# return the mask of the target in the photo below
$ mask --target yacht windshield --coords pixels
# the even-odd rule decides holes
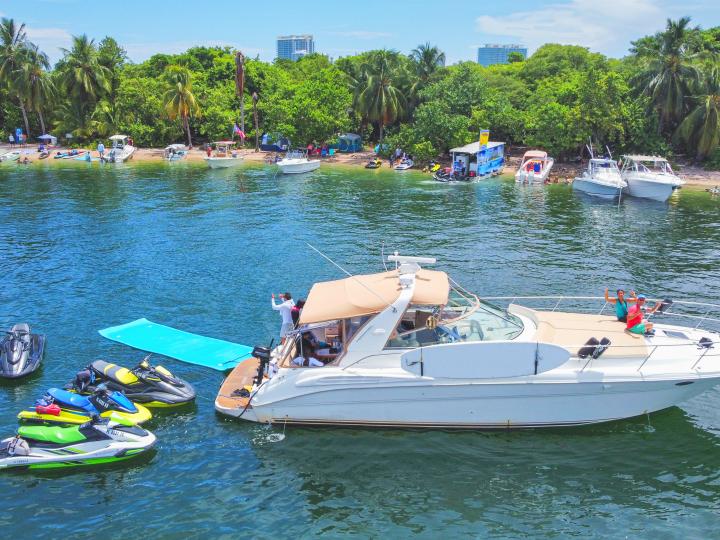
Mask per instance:
[[[521,334],[524,328],[520,319],[504,310],[460,291],[451,288],[448,304],[444,306],[410,306],[387,344],[385,348],[411,348],[446,343],[503,340],[511,340]]]

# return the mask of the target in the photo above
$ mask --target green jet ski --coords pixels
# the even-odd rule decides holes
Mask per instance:
[[[77,426],[68,427],[46,426],[19,426],[17,437],[0,440],[0,469],[19,467],[34,469],[44,469],[118,462],[138,455],[151,449],[156,441],[155,435],[120,417],[112,417],[108,419],[96,418],[90,422]]]
[[[86,368],[77,373],[76,377],[66,388],[81,394],[91,394],[97,389],[98,385],[105,385],[108,389],[122,392],[126,396],[135,403],[152,408],[174,407],[192,402],[196,395],[193,385],[178,377],[162,366],[154,366],[149,363],[149,354],[133,370],[101,360],[96,360]]]

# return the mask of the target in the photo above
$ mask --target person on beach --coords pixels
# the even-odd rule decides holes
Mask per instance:
[[[290,293],[286,292],[279,295],[279,297],[282,303],[276,305],[274,292],[271,297],[271,303],[272,309],[280,312],[282,320],[280,332],[281,344],[285,344],[286,337],[291,330],[294,328],[291,311],[295,304]]]
[[[15,144],[15,138],[13,134],[10,134],[8,138],[11,148],[14,148]]]
[[[104,145],[101,141],[97,146],[97,151],[99,155],[101,161],[104,161],[105,146]]]
[[[644,315],[650,315],[656,311],[660,306],[662,304],[658,303],[652,308],[645,308],[646,296],[641,294],[637,296],[636,303],[628,310],[627,319],[627,330],[632,333],[642,335],[651,335],[654,333],[653,328],[653,324],[644,319]]]
[[[210,145],[208,145],[206,149],[206,151],[207,157],[211,157],[212,153],[212,149]]]
[[[618,322],[627,322],[628,308],[628,303],[637,303],[637,297],[634,290],[630,290],[630,297],[626,298],[623,288],[616,291],[616,298],[609,298],[609,289],[605,288],[605,300],[606,302],[615,306],[615,310]]]

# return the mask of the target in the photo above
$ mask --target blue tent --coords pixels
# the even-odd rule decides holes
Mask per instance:
[[[360,136],[356,134],[344,134],[339,137],[339,143],[338,148],[340,152],[347,152],[349,153],[362,151],[362,141]]]

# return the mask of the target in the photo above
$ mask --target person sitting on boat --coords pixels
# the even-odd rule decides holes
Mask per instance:
[[[301,354],[292,361],[292,365],[299,367],[322,367],[324,366],[323,362],[312,356],[314,352],[312,345],[304,339],[301,344]]]
[[[275,293],[272,294],[271,303],[272,309],[280,312],[282,320],[281,328],[280,332],[281,344],[285,344],[286,337],[292,330],[294,326],[291,311],[295,304],[290,293],[286,292],[279,295],[280,300],[283,302],[279,304],[275,304]]]
[[[637,303],[637,298],[634,290],[630,290],[630,297],[626,298],[623,288],[616,291],[616,298],[609,298],[609,289],[605,288],[605,300],[607,303],[615,305],[617,320],[621,322],[627,322],[628,308],[628,303]]]
[[[659,308],[660,303],[656,304],[653,308],[646,308],[645,305],[646,297],[642,294],[637,296],[636,303],[628,310],[627,319],[627,330],[635,334],[653,334],[653,324],[644,319],[645,314],[649,315],[655,312]]]

